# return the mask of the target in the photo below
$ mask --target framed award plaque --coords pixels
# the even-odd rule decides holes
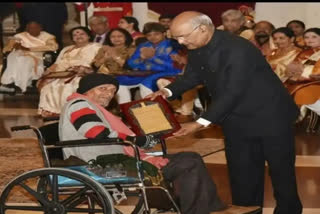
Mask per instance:
[[[148,134],[161,135],[163,139],[172,135],[176,131],[180,129],[180,125],[177,121],[167,101],[160,96],[158,96],[155,100],[145,99],[135,101],[127,103],[121,104],[120,107],[133,131],[138,135],[146,135]]]

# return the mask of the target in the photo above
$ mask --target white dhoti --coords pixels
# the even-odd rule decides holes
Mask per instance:
[[[52,82],[51,82],[43,87],[40,92],[40,96],[38,113],[41,114],[42,111],[48,111],[53,113],[60,114],[62,108],[66,102],[67,101],[67,97],[69,96],[77,90],[81,77],[76,76],[78,77],[73,78],[71,82],[65,83],[68,79],[65,78],[61,79],[57,79]]]
[[[42,75],[44,71],[44,68],[42,59],[39,59],[34,56],[26,55],[23,51],[19,50],[16,50],[11,52],[8,56],[7,61],[7,67],[4,72],[1,79],[1,84],[5,84],[4,85],[13,83],[17,86],[23,91],[21,92],[25,92],[28,86],[31,86],[32,80],[38,80]]]

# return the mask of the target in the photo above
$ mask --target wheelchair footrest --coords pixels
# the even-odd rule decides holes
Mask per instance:
[[[97,175],[89,170],[88,169],[86,166],[71,166],[69,167],[64,167],[66,168],[80,172],[81,172],[89,176],[100,183],[104,185],[111,184],[135,184],[140,183],[140,180],[138,178],[134,177],[102,177]],[[72,186],[83,185],[78,181],[76,181],[72,179],[61,176],[59,176],[58,179],[59,186]]]

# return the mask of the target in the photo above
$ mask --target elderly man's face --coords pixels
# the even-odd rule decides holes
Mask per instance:
[[[258,23],[257,23],[254,29],[255,34],[262,35],[266,35],[270,36],[272,32],[273,29],[272,28],[267,22],[260,22]]]
[[[222,19],[222,22],[225,30],[230,32],[232,33],[236,33],[244,23],[243,23],[241,19],[236,17],[231,16],[227,16]]]
[[[28,33],[35,37],[39,36],[41,32],[42,28],[41,28],[40,24],[33,22],[32,22],[27,25],[27,29],[26,29]]]
[[[95,19],[90,23],[90,27],[93,32],[98,35],[102,35],[108,31],[109,30],[108,23],[106,22],[102,22],[101,20]]]
[[[101,105],[101,106],[106,107],[108,106],[111,100],[114,96],[117,90],[115,85],[111,84],[105,84],[101,85],[91,89],[84,94],[89,97],[92,100],[96,102]]]
[[[205,45],[206,40],[207,36],[201,28],[205,26],[199,25],[194,27],[190,24],[186,23],[178,26],[176,25],[171,25],[170,28],[171,34],[171,38],[176,39],[180,44],[184,45],[190,50],[199,48]]]

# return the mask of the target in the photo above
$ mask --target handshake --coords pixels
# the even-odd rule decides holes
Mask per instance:
[[[161,140],[159,135],[146,135],[144,136],[127,136],[126,139],[127,140],[135,144],[141,148],[145,149],[149,149],[154,147],[156,144],[160,143]]]

